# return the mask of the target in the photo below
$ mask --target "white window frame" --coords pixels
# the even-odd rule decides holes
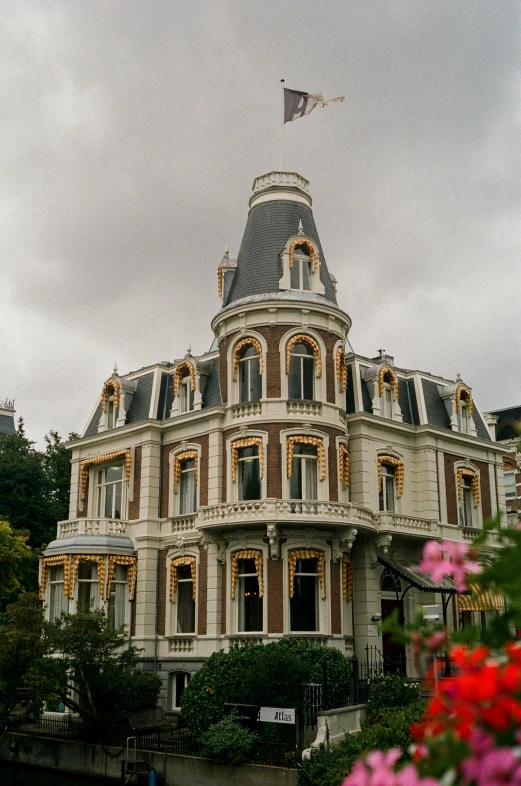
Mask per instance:
[[[252,405],[252,406],[265,400],[267,396],[267,363],[268,347],[265,338],[257,332],[248,329],[248,331],[241,330],[230,343],[227,355],[228,381],[228,393],[229,403],[233,405],[241,404],[245,406]],[[249,402],[240,402],[240,369],[238,368],[234,379],[233,375],[233,358],[237,344],[245,338],[249,338],[256,339],[260,344],[262,352],[262,356],[259,360],[263,369],[260,375],[261,379],[261,398],[257,400]]]
[[[297,503],[329,501],[329,435],[314,429],[305,430],[296,428],[294,429],[280,431],[281,455],[282,487],[283,497],[286,500],[291,500],[290,492],[291,486],[291,479],[287,474],[287,458],[288,438],[291,436],[309,436],[321,439],[324,447],[326,460],[326,469],[325,478],[321,480],[320,467],[320,463],[317,450],[317,496],[316,500],[293,500]]]
[[[241,483],[242,466],[249,461],[257,461],[257,467],[259,474],[259,485],[260,491],[258,500],[262,499],[262,477],[260,477],[260,459],[258,446],[249,446],[257,448],[257,458],[253,457],[243,458],[242,459],[239,452],[248,448],[237,448],[238,455],[237,459],[236,478],[235,483],[237,487],[236,491],[237,493],[237,501],[251,502],[256,501],[255,499],[249,500],[244,499],[240,494],[242,484]]]
[[[475,466],[460,463],[454,466],[456,490],[457,508],[457,516],[458,526],[463,529],[470,529],[468,528],[478,529],[482,527],[483,520],[482,509],[482,498],[483,490],[480,473]],[[472,487],[470,485],[470,502],[471,524],[464,524],[462,517],[463,487],[460,496],[458,493],[458,469],[465,468],[470,470],[477,476],[479,484],[479,503],[476,505],[472,491]],[[463,476],[461,481],[465,481],[465,476]],[[470,478],[466,478],[471,482]]]
[[[290,270],[290,284],[292,284],[291,289],[294,291],[312,291],[312,278],[313,274],[312,263],[310,255],[304,254],[300,251],[295,250],[293,258],[293,266]],[[304,288],[304,265],[308,266],[307,275],[309,286]],[[293,286],[295,278],[298,278],[298,286]]]
[[[78,563],[78,571],[74,591],[74,597],[73,601],[74,609],[74,613],[80,613],[79,604],[80,585],[85,584],[97,585],[97,595],[94,599],[95,603],[92,603],[92,590],[90,594],[90,610],[96,610],[104,607],[104,603],[101,597],[101,587],[98,566],[97,562],[85,560]],[[80,574],[81,568],[86,565],[96,570],[96,579],[80,579]]]
[[[179,413],[184,414],[194,411],[195,403],[195,390],[192,390],[192,378],[189,372],[181,378],[178,394],[179,400]]]
[[[311,448],[315,451],[313,456],[310,452],[302,454],[297,450],[303,443],[298,443],[294,446],[292,462],[292,470],[295,466],[297,461],[301,461],[301,469],[300,469],[302,497],[291,497],[291,488],[295,473],[292,471],[292,475],[289,479],[290,499],[306,501],[318,501],[319,463],[318,447],[314,446],[303,445],[306,448]],[[314,465],[315,475],[314,485],[316,491],[315,495],[311,495],[311,491],[308,487],[308,464]]]
[[[124,460],[117,459],[113,462],[109,462],[102,464],[93,465],[89,470],[88,509],[89,513],[89,517],[96,519],[121,520],[126,520],[128,516],[129,488],[126,483],[125,462]],[[114,517],[107,517],[104,515],[105,507],[105,492],[103,492],[103,498],[101,508],[103,515],[98,516],[98,490],[100,486],[98,483],[98,474],[101,470],[105,475],[106,470],[113,466],[122,466],[122,472],[121,518],[117,519]],[[108,484],[103,483],[101,488],[105,489]],[[131,465],[134,466],[134,461]]]
[[[391,386],[388,382],[384,382],[383,387],[383,394],[380,398],[380,413],[382,417],[389,419],[394,419],[394,398],[393,391]]]
[[[240,624],[242,612],[242,598],[240,590],[241,578],[245,578],[253,576],[256,576],[259,586],[260,591],[260,584],[257,572],[253,573],[241,573],[238,569],[237,580],[235,590],[236,612],[236,626],[237,633],[242,634],[252,635],[256,634],[261,635],[264,631],[264,613],[265,601],[264,596],[261,597],[262,605],[262,620],[260,629],[252,631],[241,630]],[[240,562],[244,561],[241,557]],[[264,565],[264,573],[266,571]]]
[[[458,428],[459,432],[468,435],[470,432],[470,426],[469,422],[470,418],[468,409],[467,404],[465,400],[461,399],[459,403],[459,410],[457,415],[458,421]]]
[[[110,596],[105,599],[107,619],[109,620],[109,613],[110,601],[112,593],[112,588],[116,586],[124,586],[124,621],[121,623],[129,627],[130,623],[130,608],[129,593],[128,580],[129,566],[114,564],[114,575],[112,579],[109,595]],[[117,579],[117,568],[126,568],[126,577],[125,581]],[[115,625],[114,629],[116,629],[120,626]]]
[[[304,234],[300,234],[290,237],[281,253],[282,276],[279,281],[279,290],[306,291],[323,295],[325,294],[325,287],[320,278],[321,266],[321,255],[317,245],[313,240]],[[309,244],[314,250],[317,259],[316,270],[313,270],[313,264],[310,265],[310,290],[294,289],[291,285],[290,250],[291,246],[295,240],[304,245]],[[294,259],[298,258],[298,252],[295,248]]]
[[[331,548],[326,542],[325,537],[320,539],[317,537],[304,542],[299,538],[291,539],[281,546],[281,557],[283,561],[284,622],[284,633],[297,638],[301,638],[317,636],[331,636],[331,573],[330,569],[331,555]],[[291,631],[291,607],[289,593],[289,551],[308,549],[324,552],[325,558],[325,573],[326,599],[322,598],[320,583],[317,576],[318,610],[318,626],[316,631]]]
[[[60,614],[53,618],[52,615],[52,589],[61,585],[62,600],[61,604],[63,613],[68,611],[68,600],[64,594],[65,587],[64,580],[65,567],[62,563],[61,565],[47,566],[46,607],[46,618],[49,622],[53,622],[61,616]],[[57,580],[53,580],[51,577],[53,569],[57,570],[61,570],[61,579]]]
[[[168,518],[183,516],[195,516],[200,505],[200,497],[201,475],[200,469],[201,461],[201,446],[197,443],[186,443],[181,446],[178,446],[169,453],[169,487],[168,510]],[[196,466],[198,482],[196,486],[196,509],[195,513],[191,513],[181,514],[180,510],[181,506],[181,478],[175,489],[174,487],[174,464],[176,456],[189,450],[197,452]]]
[[[381,478],[382,488],[378,490],[378,509],[380,513],[396,513],[397,494],[396,483],[396,468],[382,463],[381,468]],[[392,485],[392,499],[393,505],[392,509],[388,507],[388,499],[389,495],[387,489],[387,485]],[[380,499],[383,499],[383,507],[380,507]],[[392,477],[392,483],[390,480]]]
[[[267,498],[267,470],[268,448],[268,436],[267,432],[248,429],[240,432],[236,432],[226,440],[226,456],[227,468],[226,477],[227,495],[226,499],[231,502],[239,502],[239,480],[238,467],[235,481],[232,480],[232,447],[234,442],[244,438],[255,437],[260,438],[262,442],[264,457],[264,470],[261,479],[261,494],[260,499],[263,500]],[[245,500],[243,504],[255,504],[256,500]]]
[[[180,670],[169,671],[167,684],[168,686],[168,694],[167,698],[168,706],[168,711],[179,711],[180,705],[175,704],[175,697],[177,694],[177,680],[182,678],[184,683],[183,688],[183,692],[193,675],[192,672]]]
[[[298,329],[293,329],[282,337],[279,343],[280,371],[281,377],[281,396],[283,400],[289,401],[289,370],[286,365],[287,353],[287,346],[290,340],[296,335],[306,335],[313,339],[318,345],[320,353],[321,365],[321,375],[317,377],[317,364],[314,360],[313,391],[313,402],[327,402],[326,379],[327,372],[334,373],[334,370],[328,370],[326,361],[327,357],[326,349],[322,339],[317,333],[306,326]],[[290,399],[293,401],[301,401],[305,404],[308,403],[308,399]]]
[[[504,470],[504,484],[505,498],[510,501],[516,500],[517,496],[516,470]],[[510,484],[507,480],[507,476],[512,476],[512,481]],[[508,491],[508,489],[512,489],[512,492]]]
[[[177,550],[173,551],[167,555],[167,565],[166,608],[170,610],[166,615],[166,629],[167,635],[171,638],[190,638],[196,636],[198,631],[198,590],[199,562],[199,554],[194,551],[190,551],[181,553]],[[170,580],[171,562],[181,556],[187,556],[195,559],[196,570],[195,583],[195,596],[194,600],[195,606],[195,611],[194,632],[180,633],[177,631],[178,615],[178,592],[175,593],[171,602],[170,599]]]

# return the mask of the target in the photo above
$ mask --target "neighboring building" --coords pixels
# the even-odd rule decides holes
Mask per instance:
[[[16,430],[14,417],[15,413],[14,404],[14,400],[10,400],[6,398],[4,399],[0,399],[0,434],[14,434]]]
[[[113,625],[129,623],[133,644],[143,648],[143,668],[156,668],[165,681],[162,698],[167,709],[175,709],[188,678],[211,653],[236,642],[298,637],[336,647],[349,656],[382,657],[390,668],[406,660],[408,672],[413,672],[411,655],[378,634],[378,621],[397,606],[409,621],[423,605],[441,604],[440,589],[408,566],[417,564],[427,537],[469,541],[487,517],[504,510],[503,447],[494,442],[468,384],[397,366],[383,350],[373,359],[354,354],[346,341],[352,321],[339,306],[313,217],[307,181],[298,174],[273,172],[255,179],[245,232],[236,262],[226,253],[217,271],[222,307],[211,323],[216,339],[206,355],[158,363],[121,376],[115,372],[104,384],[82,437],[72,444],[72,478],[69,520],[59,523],[57,539],[48,546],[42,562],[41,592],[51,615],[105,603]],[[459,624],[456,597],[445,594],[449,624]],[[459,611],[474,613],[464,602]]]
[[[502,443],[507,452],[504,457],[504,478],[507,518],[510,526],[515,526],[521,519],[521,405],[489,413],[489,417],[495,428],[495,437],[497,441]]]

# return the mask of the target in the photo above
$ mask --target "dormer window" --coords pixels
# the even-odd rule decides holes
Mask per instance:
[[[292,259],[292,263],[290,270],[290,284],[292,289],[307,291],[311,291],[311,285],[312,265],[310,256],[305,245],[299,245],[295,250]]]
[[[392,409],[393,401],[393,392],[390,383],[384,383],[383,388],[383,394],[381,397],[381,415],[385,418],[392,419],[393,413]]]
[[[180,408],[182,413],[188,412],[194,410],[194,391],[192,387],[192,380],[189,372],[187,370],[181,380],[179,393],[180,399]]]
[[[114,394],[109,396],[107,404],[107,428],[110,429],[114,428],[116,426],[118,415],[118,408],[115,404],[114,398],[115,400]]]
[[[462,399],[459,404],[458,421],[458,426],[460,433],[469,434],[469,416],[468,409],[466,401]]]

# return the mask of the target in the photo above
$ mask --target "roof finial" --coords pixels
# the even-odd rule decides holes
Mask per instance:
[[[117,376],[118,374],[117,363],[115,360],[114,364],[113,373],[112,371],[113,376]]]
[[[304,231],[302,221],[300,218],[299,223],[297,235],[304,235]]]
[[[456,378],[458,381],[461,380],[461,376],[460,372],[457,372],[456,374]]]
[[[229,248],[227,243],[226,245],[224,255],[225,258],[228,258],[229,256]]]
[[[185,357],[192,357],[192,355],[191,342],[188,346],[187,351]]]
[[[380,349],[378,350],[380,357],[380,358],[382,361],[385,357],[385,349]]]

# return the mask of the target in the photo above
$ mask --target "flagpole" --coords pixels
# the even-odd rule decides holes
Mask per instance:
[[[285,80],[281,78],[281,114],[280,137],[279,165],[279,171],[282,171],[282,161],[283,139],[284,113],[284,86]]]

